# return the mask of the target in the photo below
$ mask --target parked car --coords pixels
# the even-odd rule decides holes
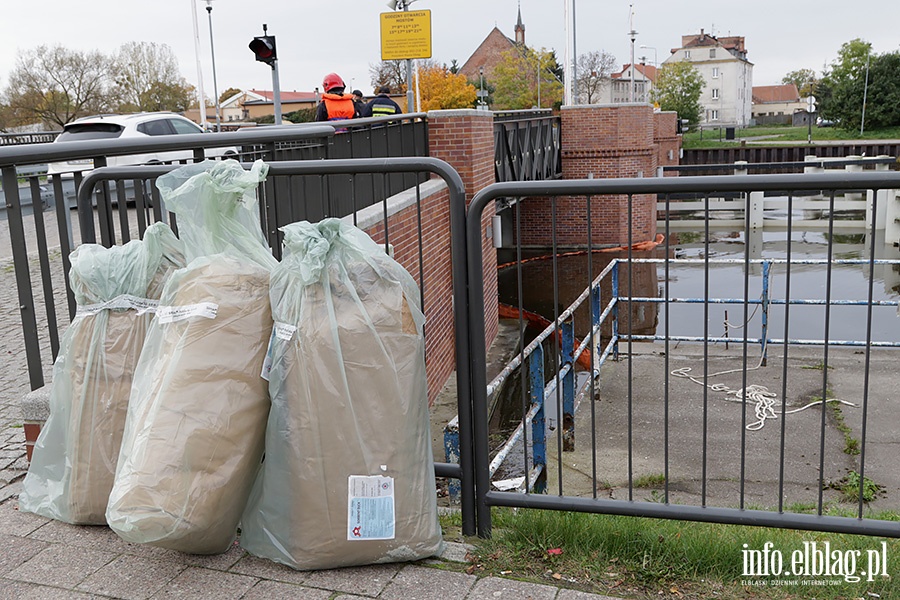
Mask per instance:
[[[205,133],[202,128],[183,116],[169,112],[145,112],[132,114],[105,114],[80,118],[65,125],[62,132],[52,143],[65,143],[71,141],[146,137]],[[108,166],[116,166],[167,163],[193,159],[193,150],[184,150],[160,152],[147,154],[118,156],[112,156],[107,159]],[[93,169],[92,159],[79,159],[48,164],[48,174],[67,174]],[[239,158],[239,149],[235,147],[207,148],[207,157]]]

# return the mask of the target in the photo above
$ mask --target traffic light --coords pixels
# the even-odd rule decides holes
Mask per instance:
[[[255,54],[256,60],[271,65],[277,60],[275,37],[265,35],[256,37],[250,42],[249,47]]]

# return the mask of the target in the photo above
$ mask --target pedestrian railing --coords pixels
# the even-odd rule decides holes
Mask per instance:
[[[777,258],[750,258],[749,221],[744,221],[742,258],[726,261],[713,256],[709,222],[699,234],[705,243],[696,259],[675,259],[679,249],[666,220],[662,243],[653,250],[640,250],[630,232],[624,248],[604,263],[592,236],[601,206],[612,197],[627,202],[628,231],[633,232],[634,197],[656,194],[666,204],[670,195],[701,193],[707,200],[722,193],[776,190],[791,190],[823,189],[831,200],[843,190],[870,190],[878,203],[879,191],[900,186],[899,173],[874,173],[595,180],[493,184],[476,195],[468,211],[469,319],[477,533],[490,535],[492,506],[524,507],[767,526],[900,537],[900,525],[872,511],[869,481],[883,481],[887,496],[879,506],[900,507],[900,482],[885,466],[897,434],[883,423],[900,418],[900,406],[892,402],[894,351],[900,344],[896,326],[897,294],[881,300],[874,289],[881,272],[900,268],[900,260],[876,258],[887,251],[876,243],[874,219],[867,230],[865,256],[851,259],[837,254],[834,229],[825,232],[825,258],[816,261],[791,248],[795,233],[790,210]],[[552,297],[549,326],[531,343],[519,324],[521,351],[493,382],[487,383],[484,332],[485,301],[481,281],[481,212],[497,198],[518,198],[508,207],[518,240],[523,212],[533,216],[541,206],[549,223],[559,223],[558,197],[566,197],[565,209],[586,215],[579,270],[563,271],[563,256],[554,227],[548,229],[549,267],[531,280],[519,245],[515,249],[519,301],[525,288],[545,287],[540,297]],[[519,426],[499,451],[491,446],[487,417],[489,400],[502,379],[516,373],[524,381]],[[492,479],[498,462],[513,460],[523,481],[497,490]],[[709,293],[718,269],[740,270],[731,297]],[[713,333],[711,310],[735,305],[731,335]],[[801,313],[812,305],[819,312],[812,318],[823,334],[809,338],[793,333],[805,323]],[[837,316],[850,309],[858,311],[851,338],[834,333]],[[582,349],[588,351],[587,380],[575,394],[572,372]],[[539,422],[555,399],[563,422],[552,431]],[[863,274],[859,288],[836,283],[840,268]],[[700,270],[684,278],[692,296],[672,292],[683,269]],[[560,292],[571,289],[574,273],[586,280],[573,303]],[[810,269],[822,270],[823,284],[810,286],[804,273]],[[784,272],[776,294],[771,286],[773,266]],[[573,319],[586,340],[578,345],[568,325]],[[700,332],[695,336],[674,333],[690,324]],[[548,362],[553,366],[547,387],[540,377]],[[752,377],[764,377],[774,389],[749,383]],[[758,337],[747,331],[754,318],[761,323]],[[680,306],[697,306],[693,313],[678,312]],[[699,374],[684,368],[696,361]],[[733,367],[714,372],[717,364]]]

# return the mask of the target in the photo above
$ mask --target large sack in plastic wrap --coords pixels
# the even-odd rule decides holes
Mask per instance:
[[[78,308],[74,319],[64,334],[54,366],[50,395],[50,414],[35,445],[33,457],[19,499],[21,509],[73,524],[105,524],[105,511],[113,481],[124,428],[133,373],[165,279],[171,271],[184,265],[182,245],[166,224],[158,223],[147,228],[143,238],[110,249],[94,244],[82,244],[71,255],[70,282]]]
[[[269,388],[272,401],[266,436],[266,457],[241,522],[241,545],[252,554],[304,570],[421,559],[438,553],[443,543],[438,521],[428,413],[422,314],[416,284],[410,275],[363,232],[334,218],[315,225],[303,222],[284,227],[285,257],[272,273],[271,296],[275,324],[270,350]]]
[[[265,425],[269,408],[267,382],[260,376],[273,323],[268,296],[270,269],[277,263],[266,246],[260,228],[254,191],[267,169],[260,161],[247,173],[234,161],[185,166],[157,180],[167,207],[176,214],[189,263],[168,280],[136,370],[119,462],[106,516],[110,527],[125,540],[156,545],[189,553],[208,554],[226,551],[234,540],[239,519],[262,459]]]

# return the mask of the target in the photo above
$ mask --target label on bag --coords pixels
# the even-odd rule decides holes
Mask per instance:
[[[159,306],[157,309],[157,316],[160,323],[170,323],[183,320],[197,316],[212,319],[216,318],[218,306],[216,303],[208,302],[181,306]]]
[[[348,522],[347,537],[348,541],[371,540],[388,540],[395,538],[395,521],[394,478],[384,476],[352,476],[348,478]]]
[[[279,339],[286,341],[290,341],[293,337],[298,327],[285,323],[279,322],[275,322],[273,330],[274,335]]]
[[[117,309],[134,309],[139,314],[157,311],[158,301],[146,298],[139,297],[128,294],[122,294],[106,302],[82,306],[77,306],[75,319],[77,318],[96,314],[104,310]]]
[[[297,329],[295,326],[280,322],[275,322],[270,337],[260,376],[264,380],[269,381],[273,360],[274,342],[276,338],[285,341],[290,341]]]

